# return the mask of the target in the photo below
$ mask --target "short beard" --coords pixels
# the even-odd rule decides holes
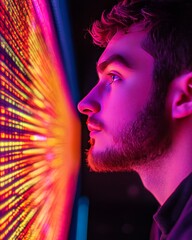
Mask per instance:
[[[165,156],[168,152],[171,145],[171,130],[168,118],[166,115],[165,104],[165,97],[158,98],[159,94],[155,91],[154,91],[149,102],[146,105],[143,111],[139,112],[139,113],[135,121],[124,126],[113,139],[114,139],[114,147],[105,149],[105,151],[101,152],[94,152],[94,142],[91,146],[87,153],[87,162],[92,171],[103,172],[128,171],[134,170],[136,167],[145,165],[150,163],[150,162]]]

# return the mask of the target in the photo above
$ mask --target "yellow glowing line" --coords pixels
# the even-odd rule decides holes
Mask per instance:
[[[25,217],[23,221],[22,222],[20,225],[22,227],[22,226],[24,227],[20,229],[22,230],[21,231],[23,230],[26,225],[26,223],[28,223],[35,213],[36,211],[32,209],[28,208],[24,208],[24,209],[23,213],[22,211],[19,217],[9,225],[8,224],[4,237],[13,227],[13,226],[17,224],[18,220],[23,218],[24,217]],[[16,234],[17,232],[16,230],[9,239],[15,239],[15,234],[18,235]],[[26,217],[25,216],[28,211],[28,216],[30,217]],[[1,238],[1,236],[4,236],[2,235],[0,235],[0,240]],[[18,228],[17,229],[18,231]]]
[[[15,146],[19,145],[23,145],[27,142],[23,142],[11,141],[4,141],[0,142],[0,147],[9,146]]]
[[[25,82],[21,81],[9,67],[8,69],[8,67],[4,62],[0,61],[5,70],[9,71],[15,78],[23,88],[27,89],[27,91],[31,93],[32,92],[28,85],[25,84]],[[2,75],[2,79],[3,79],[8,82],[5,78],[4,79]]]
[[[2,177],[1,182],[4,178],[4,182],[1,183],[0,186],[3,187],[7,184],[10,183],[12,183],[12,187],[15,187],[21,185],[21,183],[25,183],[24,182],[28,183],[30,182],[26,179],[25,178],[19,179],[16,181],[14,180],[16,179],[10,178],[10,176],[13,177],[17,174],[19,175],[17,176],[22,176],[32,171],[31,170],[32,167],[31,166],[27,168],[24,169],[26,170],[19,170],[15,172],[17,173],[10,173],[7,177],[7,175],[4,177]],[[20,188],[18,188],[14,191],[16,191]],[[20,175],[18,174],[21,173]],[[27,180],[28,182],[25,181]]]
[[[25,73],[25,68],[23,64],[21,63],[19,59],[13,51],[9,46],[4,38],[0,35],[0,42],[1,46],[14,61],[22,72]]]
[[[13,181],[12,177],[13,177],[22,172],[22,170],[19,170],[15,171],[12,173],[7,174],[3,177],[0,178],[0,182],[2,187],[7,184],[4,183],[8,180],[12,179]]]
[[[34,197],[32,193],[29,198],[28,196],[28,199],[26,199],[23,201],[22,202],[18,208],[12,213],[12,211],[10,211],[0,219],[0,221],[1,225],[0,226],[5,222],[5,223],[7,222],[7,218],[13,217],[12,218],[16,215],[18,215],[18,212],[20,212],[20,209],[24,207],[22,206],[26,206],[31,202],[32,204]],[[22,200],[22,197],[15,196],[13,197],[8,202],[7,200],[7,204],[11,207],[10,208],[14,206],[15,204],[21,200]],[[3,227],[2,225],[2,228],[0,228],[1,231]],[[16,201],[11,201],[14,200]]]
[[[29,180],[20,187],[15,190],[15,191],[17,194],[21,194],[27,191],[30,187],[35,186],[35,184],[36,184],[40,181],[41,177],[38,176],[34,178]]]
[[[17,103],[17,107],[21,109],[23,111],[28,113],[29,115],[31,112],[31,110],[29,106],[18,100],[14,98],[6,93],[2,91],[0,91],[1,95],[1,98],[5,100],[7,102],[9,102],[9,100],[13,100],[11,101]]]
[[[15,240],[23,230],[27,224],[33,217],[37,211],[38,210],[30,209],[29,208],[28,214],[24,219],[20,225],[20,231],[19,229],[17,234],[17,232],[15,232],[11,235],[9,239],[11,240]]]
[[[33,90],[34,93],[39,99],[44,100],[44,96],[35,88]]]
[[[42,122],[41,121],[31,117],[32,116],[30,116],[26,114],[11,108],[8,108],[9,111],[17,115],[22,117],[27,120],[33,123],[34,124],[41,126],[42,124]],[[30,129],[36,130],[41,133],[43,132],[46,133],[46,129],[42,128],[43,127],[38,127],[31,125],[33,124],[26,123],[21,124],[25,127],[28,127]]]
[[[44,109],[45,108],[45,104],[40,100],[38,99],[34,99],[34,101],[35,105],[39,107],[40,108]]]
[[[7,221],[7,217],[8,219],[12,214],[12,212],[8,212],[4,215],[5,216],[1,215],[0,222],[0,231],[2,231],[2,226],[3,222]],[[12,202],[15,198],[15,196],[9,199],[5,202],[2,204],[1,205],[1,209],[2,209],[10,204],[10,202]]]
[[[43,154],[47,151],[46,150],[45,148],[39,148],[35,149],[27,149],[22,151],[23,155],[27,155],[38,154]]]
[[[34,177],[46,172],[48,170],[48,166],[43,166],[45,167],[41,167],[40,169],[37,169],[30,173],[30,176],[33,177]]]
[[[8,204],[10,207],[10,208],[15,206],[16,203],[22,199],[22,197],[15,196],[9,199],[5,202],[2,204],[0,204],[0,210],[4,209]],[[37,197],[37,195],[36,197],[34,193],[30,196],[32,197],[33,195],[33,199],[36,199]],[[1,224],[4,220],[4,218],[1,218],[0,221]],[[38,196],[39,196],[41,192],[39,190]],[[30,197],[29,196],[27,201],[29,201]]]
[[[15,197],[10,198],[8,202],[8,199],[3,205],[2,203],[1,209],[3,209],[7,206],[9,206],[9,208],[11,208],[15,206],[20,200],[21,202],[22,196],[18,197],[14,196]],[[13,214],[9,212],[5,215],[7,216],[2,217],[0,220],[0,231],[1,229],[1,232],[4,227],[2,226],[3,222],[7,223],[7,218],[10,218],[10,214],[12,216]],[[20,210],[18,209],[19,208],[15,209],[14,213],[16,213],[16,211]]]
[[[10,84],[10,83],[7,79],[2,76],[1,79],[5,81],[8,85],[10,85],[10,87],[18,93],[23,97],[26,99],[28,99],[28,96],[16,87],[12,84],[11,85]],[[18,79],[17,77],[17,81],[20,81]]]

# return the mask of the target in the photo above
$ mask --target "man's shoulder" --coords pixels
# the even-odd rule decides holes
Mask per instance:
[[[181,213],[180,216],[177,221],[174,227],[171,232],[173,232],[173,236],[171,239],[176,239],[181,240],[185,239],[188,240],[192,239],[192,193]],[[170,237],[172,235],[171,233]],[[175,238],[172,238],[174,237],[175,235]]]
[[[175,240],[175,239],[180,240],[192,240],[192,173],[179,185],[177,189],[167,201],[164,205],[162,205],[154,216],[154,219],[157,225],[155,231],[155,226],[153,231],[157,233],[150,239],[154,240],[158,239]]]

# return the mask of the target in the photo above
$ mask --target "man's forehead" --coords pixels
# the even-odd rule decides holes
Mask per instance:
[[[135,26],[134,27],[129,29],[131,30],[127,32],[121,30],[117,32],[109,42],[107,46],[100,57],[96,65],[96,66],[98,70],[102,69],[105,65],[115,61],[117,61],[126,65],[130,65],[132,63],[126,63],[128,59],[131,59],[131,53],[133,53],[135,48],[135,50],[140,48],[141,50],[142,46],[141,45],[143,40],[146,36],[146,31],[142,31],[140,30],[142,29]]]

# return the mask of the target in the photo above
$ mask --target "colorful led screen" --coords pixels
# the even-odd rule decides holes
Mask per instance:
[[[47,0],[0,0],[0,240],[7,240],[47,240],[68,239],[68,235],[79,167],[80,151],[80,127],[67,86],[67,81],[59,53],[51,12]]]

